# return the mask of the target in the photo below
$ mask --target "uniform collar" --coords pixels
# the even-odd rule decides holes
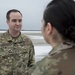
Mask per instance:
[[[63,50],[71,48],[75,46],[75,43],[73,41],[67,40],[65,41],[53,48],[49,54],[54,55],[52,54],[59,53]]]
[[[9,33],[9,31],[8,31],[4,34],[6,34],[7,40],[12,42],[14,39],[18,39],[20,37],[21,33],[20,31],[20,35],[16,37],[12,37]]]

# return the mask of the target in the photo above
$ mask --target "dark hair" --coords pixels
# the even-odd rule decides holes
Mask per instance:
[[[11,19],[10,18],[10,16],[9,16],[11,12],[19,12],[21,15],[22,17],[22,13],[18,10],[16,9],[12,9],[8,11],[6,15],[7,20]]]
[[[71,39],[71,40],[75,41],[75,2],[72,0],[54,0],[50,2],[47,6],[44,12],[43,16],[45,23],[46,26],[49,21],[53,27],[54,26],[60,34],[61,34],[67,38]]]

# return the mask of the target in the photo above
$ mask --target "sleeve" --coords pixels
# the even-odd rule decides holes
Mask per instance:
[[[33,43],[31,42],[29,54],[29,61],[28,66],[31,67],[35,64],[35,52]]]
[[[31,75],[37,67],[40,61],[39,61],[37,62],[36,63],[36,64],[30,68],[28,70],[28,75]],[[38,73],[38,75],[39,75],[39,74]]]
[[[28,63],[28,66],[27,64],[28,68],[32,67],[35,63],[35,53],[34,46],[32,42],[32,41],[28,36],[22,35],[23,41],[25,42],[25,46],[26,44],[29,48],[28,49],[29,53],[28,51],[29,54]]]
[[[35,64],[36,65],[28,69],[28,75],[57,75],[61,74],[60,68],[59,70],[57,63],[58,64],[59,63],[58,60],[60,59],[55,59],[57,58],[53,59],[48,57],[43,58],[41,61],[39,61]]]

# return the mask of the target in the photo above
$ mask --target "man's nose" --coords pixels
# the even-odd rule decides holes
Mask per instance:
[[[18,26],[20,24],[18,20],[16,23]]]

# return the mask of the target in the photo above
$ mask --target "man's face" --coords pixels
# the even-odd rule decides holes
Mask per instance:
[[[18,32],[19,31],[21,30],[22,26],[22,17],[20,13],[18,12],[11,12],[9,16],[10,18],[11,19],[7,20],[7,23],[9,27],[9,30]]]

